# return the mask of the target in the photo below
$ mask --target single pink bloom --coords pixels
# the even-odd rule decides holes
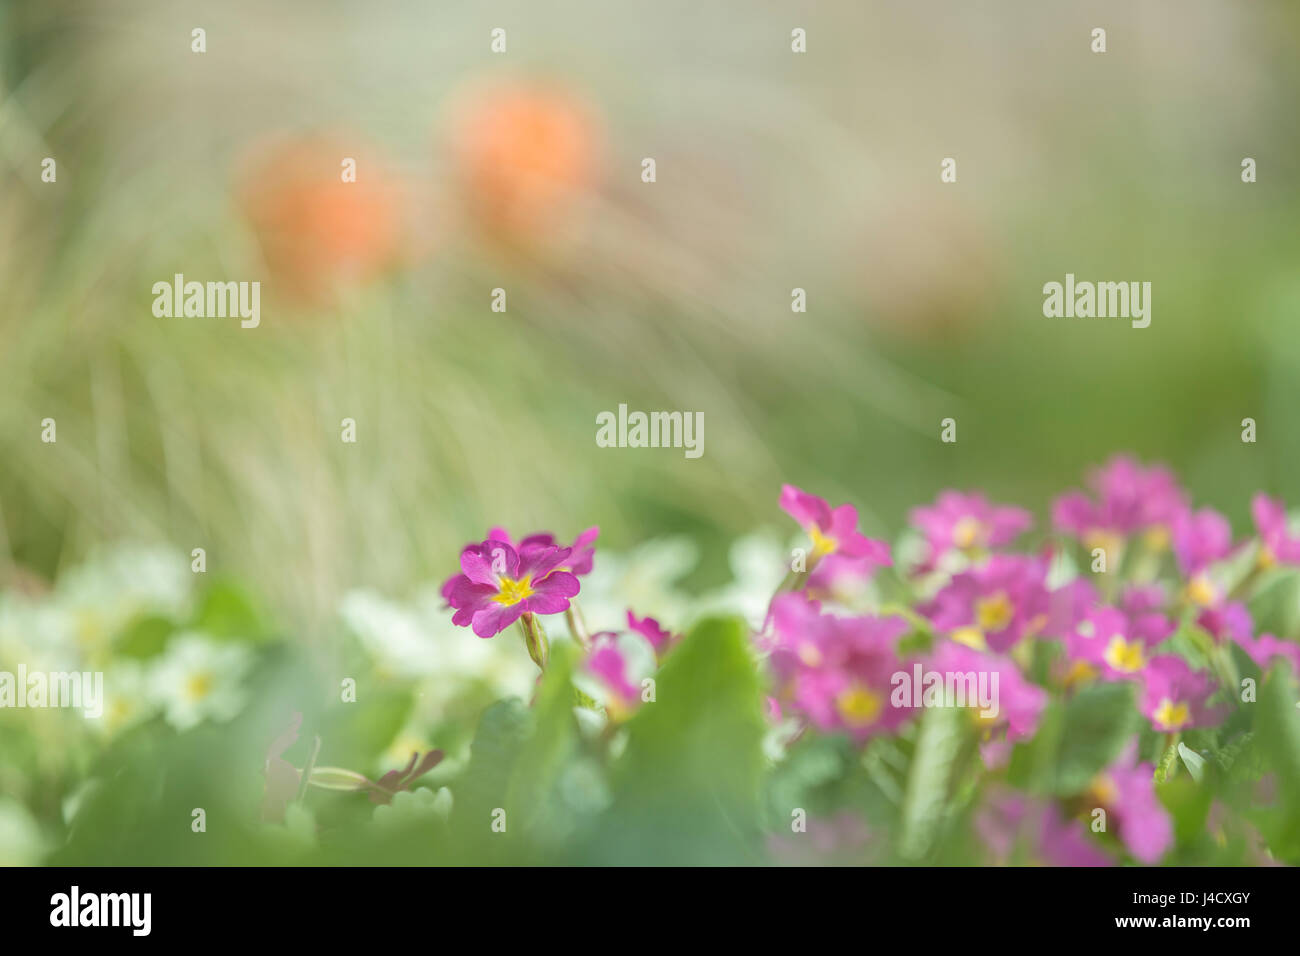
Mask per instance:
[[[1069,492],[1057,498],[1052,509],[1054,527],[1059,531],[1084,539],[1094,535],[1127,535],[1157,527],[1169,528],[1186,507],[1186,496],[1168,469],[1158,466],[1144,467],[1130,456],[1115,456],[1103,467],[1092,472],[1088,481],[1093,497],[1078,491]]]
[[[478,637],[489,638],[509,627],[524,613],[553,614],[567,610],[570,599],[580,591],[580,583],[574,574],[560,569],[569,559],[571,549],[549,546],[521,544],[519,551],[504,541],[489,539],[476,546],[469,546],[461,554],[462,573],[451,579],[443,588],[443,595],[456,611],[452,619],[457,626],[470,626]]]
[[[941,493],[933,505],[913,509],[910,516],[912,524],[924,533],[928,547],[928,553],[923,569],[932,569],[950,551],[977,552],[1005,546],[1033,525],[1030,512],[1017,507],[992,505],[983,494],[949,490]]]
[[[1206,673],[1194,672],[1182,658],[1174,655],[1159,655],[1152,658],[1142,676],[1143,686],[1140,708],[1155,730],[1162,733],[1171,733],[1196,727],[1212,726],[1222,719],[1222,709],[1209,707],[1208,699],[1215,690],[1214,680]]]
[[[1065,642],[1067,659],[1076,665],[1083,664],[1087,673],[1094,673],[1110,680],[1138,679],[1150,662],[1153,650],[1168,634],[1160,634],[1160,628],[1134,629],[1128,616],[1115,607],[1102,606],[1093,609],[1067,636]]]
[[[577,576],[584,576],[592,570],[594,559],[594,542],[599,534],[599,528],[594,526],[582,532],[571,547],[565,563],[560,569],[568,571]],[[557,539],[549,532],[541,532],[530,535],[517,542],[507,530],[498,526],[489,529],[486,540],[502,542],[512,548],[522,559],[532,551],[558,547]],[[453,575],[441,587],[440,592],[446,600],[457,576]],[[470,542],[465,549],[475,549],[481,546]]]
[[[858,516],[856,508],[848,503],[832,509],[826,500],[803,491],[792,485],[787,484],[782,487],[779,505],[803,527],[813,541],[813,554],[819,558],[833,553],[855,558],[866,558],[878,565],[892,565],[889,547],[885,542],[865,537],[857,530]]]
[[[1040,635],[1052,622],[1052,601],[1046,585],[1047,564],[1040,559],[1016,555],[994,555],[986,564],[957,574],[927,605],[920,609],[938,631],[956,636],[964,642],[986,647],[998,653],[1006,651],[1024,637]]]
[[[1232,549],[1231,527],[1225,517],[1212,509],[1205,508],[1194,512],[1187,511],[1180,514],[1173,524],[1173,544],[1178,563],[1184,574],[1190,577],[1199,573],[1211,564],[1228,556]]]

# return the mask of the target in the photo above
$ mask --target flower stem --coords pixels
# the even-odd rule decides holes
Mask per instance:
[[[307,762],[302,772],[299,789],[295,799],[298,803],[303,801],[322,746],[320,738],[317,734],[313,739]]]
[[[1164,749],[1161,757],[1154,771],[1154,778],[1157,783],[1163,783],[1176,774],[1177,745],[1182,735],[1176,732],[1169,732],[1164,735]]]
[[[576,643],[585,650],[590,647],[590,637],[580,609],[575,601],[571,601],[565,613],[567,625]]]
[[[533,612],[525,612],[520,619],[521,628],[530,657],[544,674],[549,660],[549,642],[543,628]]]

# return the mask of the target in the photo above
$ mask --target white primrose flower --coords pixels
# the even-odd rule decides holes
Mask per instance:
[[[221,722],[232,719],[241,711],[246,701],[243,679],[254,661],[252,653],[241,645],[214,641],[200,634],[188,632],[175,636],[149,672],[149,689],[151,698],[163,711],[168,722],[179,731],[187,730],[206,720]]]
[[[147,719],[157,712],[159,703],[150,692],[150,678],[143,665],[136,661],[125,659],[116,659],[105,669],[103,712],[101,718],[90,722],[95,729],[106,736],[114,736],[130,727]]]
[[[51,602],[52,609],[61,619],[61,630],[70,633],[83,657],[93,657],[107,650],[109,642],[137,618],[151,614],[178,620],[188,614],[194,577],[183,554],[174,550],[125,544],[68,571],[58,583]]]
[[[457,693],[467,679],[487,682],[498,696],[529,696],[536,676],[535,667],[521,649],[521,640],[511,640],[509,633],[494,639],[480,639],[467,629],[453,624],[442,597],[435,589],[422,592],[409,606],[389,599],[371,590],[350,591],[341,602],[339,614],[383,674],[421,681],[421,689],[431,707]]]
[[[589,633],[607,630],[620,631],[627,628],[626,611],[631,609],[641,616],[649,614],[667,626],[679,626],[691,613],[690,597],[677,587],[677,583],[695,568],[699,560],[699,549],[690,539],[683,537],[664,537],[649,541],[622,554],[598,551],[593,569],[582,581],[582,588],[575,601],[579,605]]]

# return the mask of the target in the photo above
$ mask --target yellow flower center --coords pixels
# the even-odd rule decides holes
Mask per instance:
[[[1118,558],[1124,543],[1124,536],[1113,532],[1100,530],[1093,530],[1084,535],[1084,546],[1091,551],[1099,548],[1104,551],[1108,564],[1118,564]]]
[[[136,704],[132,699],[125,697],[116,697],[110,704],[108,710],[108,728],[115,730],[121,727],[136,712]]]
[[[1104,658],[1107,664],[1115,670],[1130,673],[1141,670],[1145,664],[1143,645],[1139,642],[1127,642],[1123,636],[1116,634],[1111,639],[1104,654]]]
[[[1213,584],[1206,575],[1198,575],[1189,582],[1187,589],[1187,595],[1192,602],[1202,607],[1212,606],[1217,601],[1217,593]]]
[[[77,611],[75,616],[76,638],[83,646],[92,647],[99,644],[105,636],[105,629],[104,622],[99,615],[92,611]]]
[[[854,685],[839,694],[836,699],[836,708],[845,722],[851,726],[858,727],[874,723],[883,708],[883,701],[879,696],[859,685]]]
[[[1088,662],[1084,660],[1075,660],[1064,676],[1063,681],[1067,688],[1079,683],[1087,682],[1098,676],[1097,670]]]
[[[965,516],[957,521],[953,528],[953,542],[956,547],[962,550],[969,550],[982,543],[987,535],[987,527],[977,519],[971,516]]]
[[[1180,729],[1190,722],[1190,711],[1188,705],[1183,702],[1175,703],[1168,698],[1164,698],[1154,713],[1154,719],[1164,730],[1171,731]]]
[[[830,554],[835,552],[838,546],[838,542],[833,538],[823,534],[819,527],[812,525],[809,529],[809,535],[812,541],[814,548],[814,555],[819,556]]]
[[[206,698],[212,690],[213,678],[211,672],[201,671],[190,676],[186,684],[186,692],[189,699],[197,701]]]
[[[1089,795],[1099,806],[1113,806],[1119,795],[1118,787],[1109,775],[1102,773],[1093,780],[1089,790]]]
[[[629,718],[634,711],[633,706],[623,701],[618,694],[610,694],[608,699],[605,703],[605,709],[606,715],[610,721],[616,724],[621,723]]]
[[[1005,592],[1000,591],[993,595],[979,600],[975,604],[977,626],[983,631],[999,631],[1004,629],[1010,624],[1014,614],[1014,607]]]
[[[987,645],[982,631],[974,627],[963,627],[953,631],[950,636],[956,642],[980,651],[987,651]]]
[[[1146,530],[1143,536],[1143,543],[1148,551],[1159,553],[1168,549],[1170,542],[1170,533],[1164,525],[1155,525]]]
[[[527,575],[517,580],[503,576],[499,577],[499,593],[491,599],[506,606],[516,604],[535,593],[531,585],[531,578]]]
[[[1261,545],[1256,558],[1257,566],[1262,570],[1267,570],[1273,567],[1276,563],[1276,556],[1268,546]]]

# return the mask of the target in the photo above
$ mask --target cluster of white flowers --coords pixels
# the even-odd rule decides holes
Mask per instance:
[[[193,577],[183,557],[174,551],[125,545],[69,570],[48,593],[0,593],[0,669],[11,670],[22,664],[28,672],[103,672],[105,697],[102,718],[81,720],[95,733],[112,735],[160,712],[175,729],[184,731],[205,720],[231,720],[245,704],[244,682],[253,662],[252,651],[240,644],[216,639],[193,630],[172,634],[161,653],[144,659],[122,654],[115,643],[135,624],[150,617],[172,622],[185,621],[192,613]],[[67,723],[60,714],[49,714],[48,721]],[[40,720],[42,715],[26,712],[24,720]]]

